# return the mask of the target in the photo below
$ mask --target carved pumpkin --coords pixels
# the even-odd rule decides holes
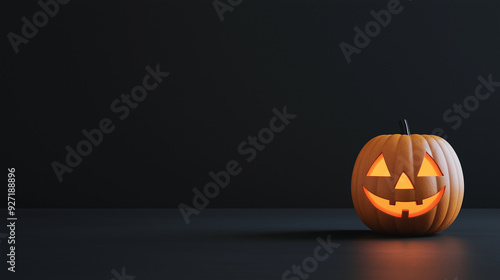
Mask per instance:
[[[386,135],[377,136],[368,142],[359,153],[354,167],[351,184],[351,192],[354,206],[358,215],[364,224],[373,230],[379,232],[397,234],[428,234],[438,232],[448,227],[456,218],[462,205],[464,190],[463,174],[459,160],[455,152],[448,142],[438,136],[414,134],[410,135],[407,123],[404,119],[401,123],[402,134]]]

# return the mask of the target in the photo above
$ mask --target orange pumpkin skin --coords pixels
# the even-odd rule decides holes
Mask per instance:
[[[409,135],[399,134],[383,135],[374,138],[365,145],[357,157],[352,175],[351,192],[354,206],[358,215],[364,224],[373,230],[382,233],[412,235],[430,234],[444,230],[456,219],[462,204],[464,193],[464,182],[462,170],[458,157],[449,143],[438,136],[413,134]],[[440,199],[435,206],[425,212],[411,218],[412,211],[404,213],[399,217],[386,213],[383,204],[375,206],[372,199],[371,201],[367,192],[392,202],[393,206],[386,207],[398,209],[406,204],[400,202],[420,204],[423,200],[437,195],[445,188]],[[433,159],[443,176],[420,176],[419,171],[427,154]],[[390,174],[385,177],[377,176],[367,176],[368,171],[381,154],[382,154]],[[407,189],[395,189],[401,177],[405,177]],[[410,189],[412,183],[414,188]]]

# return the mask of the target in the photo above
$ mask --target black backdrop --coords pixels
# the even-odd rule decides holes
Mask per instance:
[[[500,1],[401,1],[402,11],[391,16],[391,21],[348,63],[339,46],[342,41],[353,45],[354,27],[364,28],[373,18],[369,11],[387,9],[388,1],[220,1],[228,8],[220,20],[212,1],[73,1],[59,7],[58,13],[26,44],[21,44],[16,55],[7,35],[11,32],[21,35],[23,15],[30,19],[40,8],[36,1],[8,1],[2,9],[2,65],[4,126],[2,153],[6,167],[16,167],[18,205],[22,207],[176,207],[181,203],[191,204],[194,188],[202,189],[211,179],[208,172],[223,170],[230,159],[238,161],[242,170],[217,197],[211,199],[208,207],[352,207],[350,195],[350,177],[357,154],[366,142],[376,135],[398,133],[397,120],[407,118],[413,133],[445,133],[461,160],[465,178],[465,207],[500,207],[500,191],[497,183],[499,122],[500,86],[487,98],[474,103],[473,96],[480,76],[500,81],[499,47],[500,21]],[[74,147],[85,138],[81,131],[97,128],[102,118],[110,118],[116,128],[70,173],[65,173],[59,181],[51,165],[55,161],[65,165],[66,145]],[[160,70],[171,74],[123,120],[109,108],[112,102],[142,82],[147,66],[154,68],[159,64]],[[280,111],[284,108],[296,117],[249,163],[237,150],[240,143],[269,125],[275,107]],[[442,114],[465,101],[474,109],[455,130],[457,112],[449,114],[455,121],[446,121]]]

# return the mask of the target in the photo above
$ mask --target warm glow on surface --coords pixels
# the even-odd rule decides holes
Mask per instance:
[[[418,176],[443,176],[443,175],[436,163],[428,153],[426,153],[421,167],[419,171]]]
[[[377,196],[369,191],[363,186],[363,190],[370,201],[376,208],[390,215],[401,218],[403,216],[403,212],[408,212],[408,218],[415,217],[424,214],[436,206],[440,201],[443,196],[445,190],[445,186],[436,194],[428,198],[422,200],[423,204],[417,205],[417,201],[406,202],[402,202],[396,201],[395,205],[390,205],[390,201]]]
[[[395,189],[414,189],[414,187],[411,181],[404,171],[398,180],[396,184]]]
[[[367,174],[367,176],[378,176],[389,177],[391,176],[382,153],[374,162],[370,168]]]

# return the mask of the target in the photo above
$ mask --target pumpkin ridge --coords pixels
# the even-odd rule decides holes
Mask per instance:
[[[458,203],[453,203],[453,211],[449,215],[451,206],[447,207],[447,217],[443,222],[440,228],[444,229],[450,225],[457,217],[461,207],[461,197],[464,197],[460,193],[463,188],[458,188],[458,190],[452,190],[450,187],[450,202],[452,193],[460,202]],[[462,185],[459,174],[461,174],[461,167],[458,169],[460,165],[458,161],[457,165],[457,159],[452,154],[456,154],[449,143],[442,141],[442,145],[439,143],[442,148],[448,150],[449,158],[453,161],[453,165],[455,168],[454,173],[457,184]],[[451,179],[450,182],[451,185]]]
[[[442,207],[439,203],[432,211],[433,212],[428,214],[432,216],[432,221],[433,221],[428,229],[426,229],[426,232],[434,232],[439,229],[446,217],[447,213],[446,214],[448,207],[443,217],[440,222],[435,219],[439,217],[439,213]],[[447,164],[446,154],[444,151],[436,149],[435,146],[436,145],[440,147],[439,143],[432,137],[428,137],[428,135],[425,135],[424,138],[431,152],[431,156],[436,162],[437,153],[441,153],[445,161]],[[444,187],[448,185],[448,198],[450,195],[451,183],[448,178],[448,183],[443,186],[438,186],[438,181],[437,177],[434,177],[434,182],[435,190],[433,191],[438,191],[440,187]],[[449,168],[446,163],[445,168],[446,166],[446,172],[447,176],[450,176]],[[443,168],[441,165],[440,169],[443,174]]]
[[[365,212],[363,201],[361,201],[360,197],[358,188],[352,187],[353,183],[356,185],[360,184],[358,177],[354,175],[360,172],[361,166],[362,165],[360,161],[356,160],[355,165],[355,172],[353,172],[351,188],[351,194],[356,194],[353,196],[357,199],[353,199],[353,203],[355,204],[355,208],[358,215],[364,224],[368,223],[363,213]],[[361,150],[357,158],[365,159],[364,158],[369,150],[368,144],[375,145],[387,136],[381,135],[371,139]],[[359,208],[356,207],[356,203],[357,205]]]
[[[383,151],[383,147],[386,145],[387,141],[389,141],[392,136],[393,135],[383,135],[385,136],[381,139],[384,142],[380,141],[372,145],[376,147],[380,145],[382,151]],[[376,224],[378,228],[382,228],[382,230],[383,230],[381,222],[377,212],[373,212],[373,213],[375,217],[375,224]],[[363,194],[358,197],[362,198],[364,200],[366,199],[363,192]],[[365,210],[371,212],[371,211],[369,208],[369,207],[365,207]],[[362,176],[366,176],[365,172],[363,172]],[[376,187],[377,189],[378,187],[378,182]],[[370,205],[370,207],[374,207],[375,206]],[[370,161],[372,161],[371,158]],[[365,203],[362,204],[365,205]]]

